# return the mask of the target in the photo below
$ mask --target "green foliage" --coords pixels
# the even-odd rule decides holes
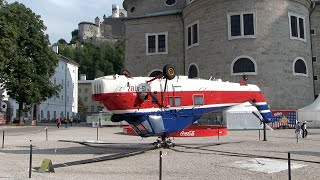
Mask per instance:
[[[79,42],[78,33],[79,32],[78,29],[75,29],[75,30],[71,32],[72,40],[71,38],[70,44],[77,44],[75,43]]]
[[[101,44],[100,46],[96,46],[90,43],[82,43],[84,44],[77,43],[76,45],[72,46],[67,45],[58,43],[59,47],[59,53],[67,57],[76,61],[80,65],[79,70],[79,74],[86,74],[89,80],[94,78],[117,73],[119,74],[123,68],[124,64],[124,44],[121,40],[113,46],[106,42]]]
[[[66,40],[64,39],[59,39],[58,42],[60,44],[67,44]]]
[[[78,102],[78,112],[82,120],[83,119],[84,119],[86,114],[88,110],[88,107],[84,105],[84,103],[82,101],[81,97],[79,97]]]
[[[28,105],[39,103],[57,94],[59,88],[52,83],[51,84],[50,78],[54,73],[58,62],[58,58],[49,47],[49,43],[48,36],[44,34],[46,28],[39,16],[32,12],[32,10],[17,2],[5,5],[0,8],[0,81],[3,87],[8,90],[8,95],[14,99],[19,103],[19,112],[22,113],[23,104]]]

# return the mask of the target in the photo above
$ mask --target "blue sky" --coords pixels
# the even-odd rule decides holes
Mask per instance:
[[[47,27],[46,33],[49,34],[51,44],[58,41],[61,38],[65,39],[68,43],[71,39],[71,32],[78,27],[78,23],[83,21],[94,22],[94,18],[98,16],[102,20],[103,15],[110,16],[112,13],[112,4],[119,4],[121,9],[123,0],[7,0],[8,4],[17,1],[24,4],[27,7],[33,10],[36,14],[41,16],[41,18],[44,22]]]

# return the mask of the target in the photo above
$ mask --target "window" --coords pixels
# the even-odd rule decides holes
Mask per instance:
[[[235,58],[231,64],[231,74],[232,76],[239,75],[257,75],[257,66],[255,61],[253,58],[246,56],[240,56],[236,58]]]
[[[146,53],[147,55],[160,54],[166,54],[168,53],[167,44],[168,43],[167,40],[168,33],[166,32],[162,32],[164,33],[160,33],[146,34]]]
[[[41,112],[41,118],[44,118],[44,114],[42,109]]]
[[[193,97],[194,101],[194,105],[203,105],[204,103],[204,96],[202,95],[194,95],[194,99]]]
[[[198,69],[196,65],[192,64],[189,66],[188,78],[197,78],[198,76]]]
[[[243,38],[254,38],[256,34],[256,26],[255,13],[251,12],[246,12],[244,13],[228,13],[228,37],[230,41],[230,39]]]
[[[50,111],[47,111],[47,118],[49,121],[50,117]]]
[[[133,13],[135,12],[135,7],[133,7],[135,6],[131,7],[130,12]]]
[[[69,87],[69,81],[67,81],[67,87]]]
[[[166,0],[165,3],[166,6],[174,6],[176,4],[176,0]]]
[[[305,36],[306,36],[305,31],[305,17],[303,17],[303,16],[291,13],[289,13],[289,17],[290,33],[290,39],[294,39],[299,40],[306,41]]]
[[[311,29],[310,32],[311,35],[315,35],[315,29]]]
[[[91,106],[91,112],[94,112],[94,106]]]
[[[61,83],[62,88],[61,86],[62,90],[64,86],[64,80],[62,80],[62,85]]]
[[[314,80],[317,81],[318,80],[318,76],[316,76],[318,75],[314,76]]]
[[[63,94],[61,98],[62,100],[63,101],[64,101],[64,97]]]
[[[86,103],[88,101],[88,97],[85,97],[84,100]]]
[[[317,57],[315,55],[313,58],[312,56],[312,61],[315,62],[317,62]]]
[[[56,119],[56,111],[54,111],[54,119]]]
[[[187,46],[188,48],[199,45],[199,21],[197,21],[187,26],[186,33],[187,37],[186,38],[187,42]]]
[[[85,93],[88,93],[88,88],[85,88]]]
[[[294,61],[293,66],[293,75],[296,76],[304,76],[308,77],[308,74],[305,60],[303,58],[299,57]]]
[[[169,101],[170,106],[181,106],[181,97],[171,97],[170,96]]]

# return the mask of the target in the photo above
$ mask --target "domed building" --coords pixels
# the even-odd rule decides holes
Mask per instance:
[[[315,80],[314,71],[316,55],[319,51],[320,43],[316,38],[318,30],[313,28],[319,27],[319,12],[318,1],[304,0],[124,0],[123,5],[127,12],[128,17],[125,21],[126,27],[126,54],[125,67],[135,76],[154,76],[159,73],[165,64],[171,64],[175,67],[177,74],[186,75],[190,78],[218,78],[225,81],[240,82],[245,74],[248,79],[248,83],[258,85],[262,90],[272,110],[287,109],[297,109],[305,106],[313,102],[315,95]],[[314,16],[317,20],[310,20]],[[310,22],[315,23],[311,27]]]

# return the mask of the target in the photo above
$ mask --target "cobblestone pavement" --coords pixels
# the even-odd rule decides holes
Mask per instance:
[[[309,129],[308,138],[296,140],[293,129],[267,131],[267,141],[259,140],[259,130],[241,131],[229,131],[227,136],[222,137],[186,138],[174,138],[175,147],[171,149],[152,149],[151,143],[155,141],[156,137],[145,138],[123,135],[121,127],[104,127],[99,129],[90,127],[62,127],[58,129],[53,126],[47,127],[47,141],[45,127],[41,126],[32,127],[0,126],[0,133],[5,132],[4,148],[1,148],[2,142],[2,137],[0,143],[0,179],[28,179],[29,175],[30,144],[33,144],[33,167],[39,167],[44,159],[48,159],[52,161],[55,173],[32,171],[32,179],[75,179],[80,180],[84,179],[141,180],[159,179],[159,152],[161,151],[165,154],[162,159],[162,179],[166,180],[189,179],[206,180],[213,179],[226,180],[237,179],[241,180],[260,179],[264,180],[275,179],[288,179],[287,161],[288,153],[291,152],[292,164],[292,179],[320,179],[320,129]],[[127,153],[128,157],[118,158]]]

